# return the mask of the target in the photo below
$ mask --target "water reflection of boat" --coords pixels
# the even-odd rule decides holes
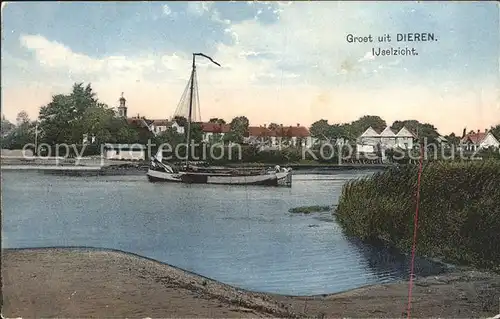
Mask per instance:
[[[173,165],[169,165],[162,162],[162,155],[160,149],[157,154],[152,158],[150,167],[147,173],[149,181],[154,182],[172,182],[185,183],[208,184],[235,185],[252,185],[275,186],[286,186],[291,187],[292,179],[291,168],[282,168],[277,165],[273,169],[255,170],[201,167],[192,164],[187,160],[185,165],[177,167]],[[218,66],[221,66],[209,57],[201,53],[193,53],[193,59],[191,77],[188,83],[189,91],[189,115],[187,119],[187,148],[188,152],[187,157],[189,159],[191,149],[190,144],[190,132],[192,119],[193,99],[196,77],[196,66],[195,62],[196,56],[201,56],[206,58]]]

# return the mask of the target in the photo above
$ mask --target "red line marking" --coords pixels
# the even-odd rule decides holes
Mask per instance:
[[[415,255],[417,239],[418,221],[419,210],[420,198],[420,190],[421,178],[423,167],[424,148],[422,144],[420,144],[420,154],[418,176],[417,182],[416,201],[416,207],[414,219],[413,246],[412,244],[410,271],[410,277],[408,295],[407,318],[410,319],[412,300],[412,294],[414,273]]]

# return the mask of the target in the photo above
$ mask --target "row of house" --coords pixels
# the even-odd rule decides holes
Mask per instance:
[[[245,143],[252,144],[266,145],[270,147],[277,147],[278,145],[287,144],[291,146],[300,146],[311,147],[314,141],[307,127],[301,126],[298,122],[295,126],[285,126],[281,125],[277,127],[267,127],[266,125],[256,126],[249,126],[245,136]],[[206,122],[199,123],[203,134],[203,141],[208,142],[216,138],[222,138],[231,131],[230,125],[226,124]],[[170,128],[174,128],[179,134],[184,134],[184,128],[174,121],[164,120],[151,120],[149,126],[151,131],[155,134],[160,134]],[[134,119],[129,119],[130,124]]]
[[[393,148],[397,147],[406,150],[413,149],[416,136],[405,127],[401,128],[396,134],[390,127],[386,127],[383,131],[379,133],[370,126],[365,132],[363,132],[357,140],[357,151],[361,153],[370,153],[375,152],[378,145],[386,149]]]
[[[371,153],[376,151],[377,147],[384,149],[398,148],[406,150],[413,149],[416,139],[416,134],[405,127],[396,132],[389,127],[387,127],[380,133],[375,130],[370,126],[365,132],[363,132],[357,140],[356,147],[357,151],[363,153]],[[462,137],[460,141],[460,147],[465,150],[470,151],[475,151],[479,149],[496,148],[500,148],[500,141],[487,129],[482,132],[478,129],[477,132],[471,132]],[[440,136],[438,139],[441,143],[447,143],[446,139]]]
[[[487,129],[485,129],[484,132],[479,131],[467,134],[461,139],[461,144],[465,150],[471,151],[475,151],[479,149],[490,148],[500,148],[500,141]]]
[[[265,125],[257,126],[249,126],[248,131],[245,137],[245,143],[264,146],[270,148],[274,148],[280,145],[312,147],[317,140],[311,136],[308,128],[304,127],[297,123],[296,126],[285,126],[269,127]],[[359,153],[370,153],[375,152],[378,145],[384,149],[397,148],[407,150],[415,148],[416,134],[404,126],[399,131],[393,131],[390,127],[386,127],[383,131],[379,132],[370,127],[358,137],[356,141],[356,148]],[[479,130],[465,135],[461,140],[460,144],[463,149],[471,151],[481,148],[496,148],[500,147],[500,142],[492,133],[487,130],[483,132]],[[226,134],[230,132],[230,124],[208,123],[200,123],[203,134],[203,142],[209,142],[216,136],[222,137]],[[175,121],[161,120],[152,120],[150,126],[151,129],[156,135],[166,130],[170,127],[174,127],[179,134],[184,134],[184,128],[178,125]],[[439,140],[445,143],[447,142],[445,138],[440,137]]]
[[[312,137],[307,127],[302,126],[298,123],[294,126],[268,126],[264,125],[256,126],[249,126],[247,133],[246,131],[244,142],[250,144],[258,145],[265,149],[272,149],[281,146],[300,146],[309,148],[313,146],[318,140]],[[415,148],[416,137],[415,133],[403,126],[399,131],[393,131],[389,126],[380,132],[369,126],[356,140],[356,149],[358,153],[371,153],[376,152],[377,148],[387,149],[396,148],[408,150]],[[173,128],[180,134],[184,134],[184,127],[175,121],[166,119],[159,119],[149,120],[141,116],[129,117],[127,115],[126,101],[122,94],[118,111],[119,115],[127,119],[128,123],[148,130],[157,135],[170,129]],[[482,132],[478,130],[477,132],[472,132],[464,136],[461,141],[461,146],[467,150],[476,150],[479,148],[500,147],[500,143],[496,137],[490,132],[486,130]],[[209,142],[216,138],[222,138],[231,131],[230,124],[203,122],[199,123],[203,133],[203,142]],[[440,137],[441,141],[446,142],[444,138]]]
[[[263,125],[261,126],[250,126],[244,140],[246,143],[260,146],[261,150],[277,149],[281,146],[302,146],[308,148],[312,147],[317,140],[311,137],[309,131],[306,127],[298,125],[294,126],[282,126],[269,128]],[[356,142],[356,149],[357,153],[375,153],[380,147],[383,151],[392,148],[398,148],[408,150],[413,149],[418,144],[415,134],[405,127],[396,132],[388,127],[379,133],[371,127],[360,135]],[[473,151],[482,148],[500,148],[500,141],[490,132],[486,131],[482,132],[479,131],[465,135],[461,140],[461,147],[466,150]],[[129,123],[143,126],[157,134],[160,134],[173,126],[179,133],[184,134],[184,128],[178,125],[175,121],[159,120],[146,120],[135,117],[127,119]],[[221,138],[230,132],[230,125],[226,124],[210,123],[200,123],[203,133],[203,141],[208,142],[217,135]],[[126,159],[127,156],[144,159],[144,154],[140,157],[137,152],[143,152],[140,150],[123,152],[123,145],[121,148],[122,152],[115,148],[106,149],[105,157],[109,159]],[[445,139],[441,137],[441,141],[446,143]]]

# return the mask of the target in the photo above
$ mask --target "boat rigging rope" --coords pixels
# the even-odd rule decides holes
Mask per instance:
[[[418,222],[420,201],[420,197],[421,177],[423,168],[424,146],[420,142],[420,155],[418,173],[417,177],[416,202],[414,219],[413,240],[411,255],[410,272],[409,286],[408,293],[407,318],[410,319],[412,300],[412,295],[414,275],[415,257],[417,238]]]

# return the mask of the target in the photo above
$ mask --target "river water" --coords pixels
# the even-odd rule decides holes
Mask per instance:
[[[344,236],[340,228],[329,213],[298,215],[287,213],[290,208],[308,205],[336,205],[343,184],[349,179],[364,176],[367,172],[337,172],[332,175],[295,175],[292,188],[217,186],[149,183],[145,176],[110,176],[76,177],[48,175],[37,172],[2,171],[3,221],[2,243],[4,248],[60,246],[86,246],[117,249],[134,253],[161,261],[226,283],[250,290],[295,295],[307,295],[339,292],[371,284],[389,282],[407,277],[408,259],[396,252],[363,244]],[[443,272],[443,267],[420,259],[417,263],[417,274],[427,275]]]

